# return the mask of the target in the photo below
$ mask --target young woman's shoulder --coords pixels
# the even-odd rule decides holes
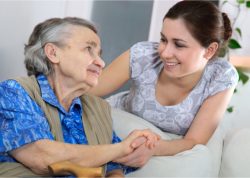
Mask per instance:
[[[214,68],[214,72],[212,76],[213,79],[219,81],[231,81],[233,85],[236,85],[238,81],[238,75],[237,71],[233,65],[231,63],[224,59],[218,57],[217,59],[209,61],[208,66],[209,67]]]
[[[237,85],[238,81],[238,74],[234,66],[223,58],[216,58],[216,59],[209,61],[205,69],[204,78],[207,82],[208,85],[209,95],[208,97],[212,96],[215,94],[232,87]]]
[[[158,47],[159,43],[157,42],[153,42],[145,41],[143,42],[139,42],[134,45],[130,48],[131,57],[134,59],[153,54],[157,52],[158,54]]]
[[[132,48],[134,49],[138,48],[139,49],[153,49],[157,50],[159,43],[158,42],[146,41],[142,41],[144,42],[139,42],[133,45]]]
[[[161,60],[158,51],[158,47],[159,43],[158,42],[154,42],[144,41],[146,42],[141,42],[137,43],[130,48],[130,75],[132,79],[136,77],[141,74],[141,72],[145,71],[152,68],[153,69],[158,66],[161,62]]]

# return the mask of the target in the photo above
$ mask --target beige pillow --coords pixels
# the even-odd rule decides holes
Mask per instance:
[[[222,156],[222,160],[220,173],[220,177],[250,177],[250,128],[236,128],[231,130],[227,133],[225,137],[223,151]]]
[[[212,158],[211,154],[209,150],[206,146],[202,145],[196,145],[193,149],[182,152],[174,156],[158,156],[152,157],[148,163],[143,167],[136,171],[125,176],[127,177],[211,177],[212,167]],[[178,138],[182,138],[182,136],[172,135],[174,134],[168,134],[163,132],[150,123],[136,116],[126,112],[113,108],[112,109],[112,117],[115,131],[119,137],[123,140],[127,135],[135,129],[145,129],[150,128],[154,132],[160,135],[165,140],[169,140],[174,137]]]

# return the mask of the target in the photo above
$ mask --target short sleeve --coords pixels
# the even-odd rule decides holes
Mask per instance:
[[[238,74],[235,68],[232,64],[225,60],[221,58],[218,58],[215,62],[211,63],[211,65],[207,67],[214,68],[213,70],[210,70],[211,76],[211,78],[209,82],[208,81],[207,94],[207,98],[212,96],[220,92],[230,88],[237,85],[238,81]]]
[[[139,42],[131,47],[130,50],[130,78],[133,79],[137,77],[144,71],[148,68],[153,66],[152,65],[157,65],[156,61],[159,61],[158,47],[158,43],[156,42]]]
[[[119,169],[123,169],[125,174],[127,174],[135,171],[139,168],[135,167],[131,167],[123,165],[124,164],[116,163],[111,161],[107,163],[107,172],[111,171],[112,170]],[[116,134],[114,130],[113,133],[112,144],[118,143],[122,141],[121,140]]]
[[[0,84],[0,127],[1,125],[0,134],[0,155],[4,155],[9,151],[15,149],[24,145],[31,142],[42,139],[49,139],[54,140],[49,127],[48,123],[44,114],[39,106],[30,98],[28,94],[23,88],[20,84],[12,80],[8,80]]]

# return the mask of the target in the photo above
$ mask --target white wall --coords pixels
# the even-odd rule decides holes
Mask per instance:
[[[0,82],[12,77],[26,76],[26,71],[23,63],[24,59],[23,50],[24,52],[24,44],[27,44],[29,36],[32,32],[34,27],[39,23],[47,19],[55,17],[75,16],[84,18],[90,20],[92,0],[88,1],[73,1],[67,0],[69,1],[0,1],[0,24],[1,28],[0,39]]]
[[[178,2],[178,0],[155,0],[154,2],[152,14],[150,29],[149,36],[149,41],[152,41],[159,42],[160,38],[160,34],[162,27],[163,19],[165,15],[172,6]]]
[[[60,17],[62,3],[57,1],[53,1],[49,3],[45,1],[44,2],[22,1],[0,1],[0,18],[1,30],[0,37],[1,41],[0,46],[0,82],[1,82],[11,77],[20,76],[26,76],[26,72],[23,64],[24,58],[23,52],[24,50],[24,44],[28,42],[29,35],[30,35],[34,27],[37,23],[41,22],[46,19],[52,17]]]
[[[222,133],[225,136],[226,132],[232,128],[239,127],[250,127],[250,81],[243,86],[241,81],[237,86],[238,92],[234,94],[228,106],[234,106],[234,111],[231,113],[226,112],[223,117],[221,122],[217,130],[217,131]],[[233,32],[233,37],[242,45],[242,49],[230,50],[230,55],[235,55],[250,56],[250,19],[250,9],[243,6],[240,14],[236,23],[235,24],[235,28],[238,27],[241,29],[243,38],[241,39],[237,33]],[[153,10],[150,29],[149,41],[159,41],[160,37],[160,33],[162,26],[162,20],[164,16],[167,12],[174,4],[178,2],[178,0],[173,1],[165,1],[155,0]],[[222,9],[222,10],[227,13],[230,18],[234,18],[236,13],[237,13],[236,9],[226,4]],[[244,73],[250,77],[250,70]],[[234,2],[235,0],[229,0]]]

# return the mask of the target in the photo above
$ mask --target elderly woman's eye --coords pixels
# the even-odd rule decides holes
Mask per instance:
[[[91,51],[91,47],[87,47],[86,50],[90,52]]]

